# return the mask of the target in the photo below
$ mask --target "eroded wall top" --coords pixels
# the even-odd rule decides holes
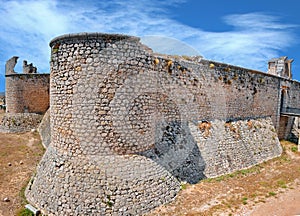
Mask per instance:
[[[285,78],[290,79],[292,79],[291,63],[293,62],[293,59],[289,59],[285,56],[278,58],[274,58],[270,60],[269,59],[268,66],[268,73],[271,74]]]

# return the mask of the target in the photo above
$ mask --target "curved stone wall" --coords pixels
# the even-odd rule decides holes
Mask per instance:
[[[136,105],[131,105],[131,94],[123,95],[121,91],[127,90],[125,82],[131,80],[125,78],[137,76],[139,72],[137,57],[143,58],[146,64],[152,65],[153,58],[145,55],[149,55],[139,43],[137,38],[120,35],[87,34],[89,35],[75,35],[54,39],[51,43],[52,51],[50,91],[51,121],[51,143],[41,163],[33,185],[29,187],[27,193],[28,199],[41,208],[48,214],[68,215],[72,212],[79,214],[108,214],[114,212],[136,215],[169,201],[174,198],[179,188],[179,181],[166,170],[149,158],[139,155],[139,152],[149,148],[154,144],[153,127],[154,122],[153,109],[149,107],[148,119],[144,119],[146,126],[141,126],[147,139],[138,140],[142,134],[137,127],[127,136],[126,131],[130,128],[139,126],[130,123],[128,118],[134,118],[134,115],[126,117],[126,113],[130,106],[134,109]],[[140,97],[153,103],[160,98],[154,97],[154,101],[146,94],[152,95],[158,88],[145,78],[138,85],[146,89]],[[125,71],[127,63],[131,64],[132,69]],[[141,91],[133,85],[131,91]],[[150,76],[154,77],[155,73],[150,71]],[[140,117],[147,118],[145,114]],[[138,99],[140,94],[136,92]],[[117,116],[118,120],[113,121]]]
[[[48,109],[46,113],[44,115],[41,122],[40,123],[38,127],[38,131],[40,135],[40,137],[42,141],[42,143],[45,149],[50,145],[51,141],[51,136],[50,119],[50,109]]]
[[[236,67],[204,61],[198,62],[153,54],[150,49],[141,44],[138,38],[122,35],[114,35],[95,33],[65,35],[54,39],[50,42],[51,50],[50,106],[51,142],[38,168],[37,173],[26,190],[28,200],[49,215],[139,215],[155,207],[168,202],[175,197],[180,188],[180,181],[195,183],[206,177],[217,176],[256,164],[281,154],[281,148],[273,124],[277,117],[278,93],[270,90],[278,87],[278,80],[274,77]]]

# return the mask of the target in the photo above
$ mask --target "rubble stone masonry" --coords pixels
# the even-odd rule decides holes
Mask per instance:
[[[6,113],[37,113],[42,114],[46,112],[49,107],[49,85],[50,79],[49,74],[20,74],[17,73],[13,74],[6,75]]]
[[[51,125],[51,142],[38,168],[37,173],[27,188],[26,195],[29,201],[49,215],[140,215],[156,207],[172,200],[180,189],[180,181],[195,183],[204,178],[217,176],[254,165],[280,155],[282,151],[276,132],[280,116],[281,84],[284,79],[259,72],[206,60],[194,61],[177,57],[154,54],[151,50],[139,42],[139,38],[123,35],[115,35],[95,33],[83,33],[59,36],[51,41],[50,119]],[[294,90],[299,91],[299,86]]]

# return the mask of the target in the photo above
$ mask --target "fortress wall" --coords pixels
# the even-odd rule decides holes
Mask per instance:
[[[294,80],[280,79],[280,88],[279,92],[280,96],[280,105],[278,106],[281,114],[279,118],[278,133],[279,140],[280,139],[288,139],[288,137],[292,129],[292,128],[295,118],[294,116],[300,115],[300,83]]]
[[[50,77],[49,74],[11,74],[6,76],[6,112],[11,113],[45,113],[49,107],[49,81]]]
[[[293,117],[285,116],[280,116],[279,127],[278,133],[278,137],[281,141],[281,139],[285,139],[288,136],[289,132],[288,130],[287,132],[287,128],[289,128],[293,125],[290,124],[292,124],[291,120],[293,120]]]
[[[296,81],[289,81],[288,99],[287,107],[289,107],[297,110],[293,110],[300,113],[300,83]]]
[[[278,78],[241,68],[204,60],[194,62],[186,59],[154,54],[135,37],[95,33],[89,34],[80,34],[66,35],[53,39],[50,44],[52,50],[51,59],[50,99],[51,109],[50,119],[51,125],[51,142],[38,168],[36,175],[26,191],[28,200],[49,215],[88,214],[125,214],[139,215],[172,200],[180,189],[180,181],[195,183],[204,178],[217,176],[251,166],[281,154],[281,149],[274,126],[278,116],[278,105],[280,98],[277,89],[281,86]]]
[[[279,88],[280,90],[280,78],[275,76],[270,76],[264,73],[217,62],[203,60],[201,63],[205,65],[210,65],[209,69],[205,71],[206,75],[204,81],[206,86],[205,90],[210,97],[210,100],[214,102],[209,105],[217,111],[210,114],[210,118],[215,119],[213,118],[222,119],[228,121],[240,119],[248,119],[270,116],[275,126],[279,115],[278,108],[280,101]]]

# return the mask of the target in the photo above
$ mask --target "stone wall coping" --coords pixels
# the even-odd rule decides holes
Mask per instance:
[[[82,32],[80,33],[74,33],[61,35],[56,37],[50,41],[49,46],[51,47],[56,43],[60,41],[68,40],[73,39],[81,39],[85,40],[96,39],[108,39],[112,38],[117,39],[125,39],[134,41],[139,42],[140,38],[139,37],[122,34],[103,33],[99,32]],[[203,63],[205,62],[209,64],[210,63],[216,64],[216,66],[221,67],[226,67],[233,68],[239,70],[246,70],[247,72],[259,74],[266,76],[278,78],[285,81],[289,81],[295,83],[299,83],[300,85],[300,81],[289,79],[282,77],[277,76],[269,73],[251,69],[241,67],[211,60],[206,59],[202,59],[201,62]],[[155,55],[159,56],[159,53],[156,53]]]
[[[232,68],[237,70],[241,70],[246,71],[249,73],[253,73],[260,74],[266,76],[277,78],[282,80],[287,81],[294,83],[296,83],[300,85],[300,81],[291,79],[288,79],[283,77],[277,76],[273,74],[270,74],[266,72],[255,70],[247,68],[245,68],[238,66],[232,65],[225,63],[214,61],[212,60],[202,59],[201,62],[202,63],[210,64],[211,63],[215,65],[215,67],[221,67],[226,68],[224,67]]]
[[[7,77],[12,77],[16,76],[14,77],[21,76],[26,76],[30,77],[41,76],[50,76],[50,73],[37,73],[27,74],[21,73],[18,73],[14,74],[8,74],[4,76]]]
[[[141,39],[139,37],[131,36],[123,34],[114,34],[95,32],[83,32],[79,33],[76,33],[66,34],[56,37],[50,41],[49,45],[51,48],[53,44],[58,42],[60,41],[74,39],[83,39],[85,40],[105,38],[110,39],[108,38],[121,39],[127,39],[132,40],[137,42]]]

